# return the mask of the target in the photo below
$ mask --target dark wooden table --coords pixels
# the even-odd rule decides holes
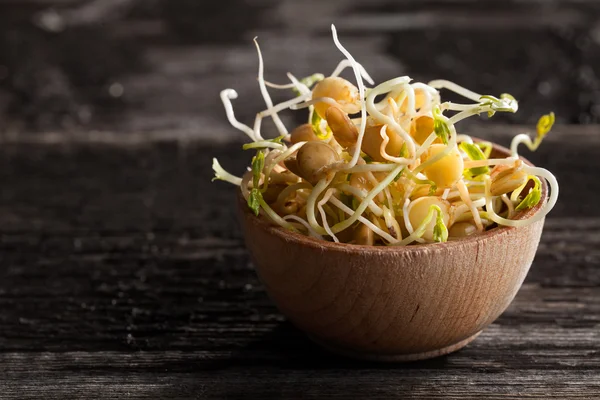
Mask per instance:
[[[600,398],[600,99],[600,5],[592,1],[516,1],[501,5],[466,0],[405,2],[344,0],[339,2],[254,0],[223,2],[152,0],[0,0],[0,357],[0,399],[141,398],[338,398],[342,399],[413,398],[492,399],[496,398],[591,399]],[[506,145],[514,134],[529,130],[541,112],[556,111],[560,122],[537,153],[523,155],[556,173],[562,189],[558,204],[547,220],[539,251],[525,283],[509,309],[467,348],[442,358],[406,364],[380,364],[355,361],[327,354],[284,319],[267,298],[246,253],[234,212],[235,188],[222,182],[211,183],[211,159],[216,156],[227,169],[240,174],[250,157],[240,149],[241,134],[228,126],[218,98],[219,89],[232,86],[240,92],[238,118],[248,121],[261,106],[255,80],[256,60],[251,38],[258,35],[264,48],[268,75],[281,82],[289,69],[301,76],[317,69],[328,73],[339,59],[329,39],[328,23],[337,22],[343,39],[378,81],[406,73],[418,79],[451,78],[486,93],[510,92],[522,100],[520,114],[464,124],[467,132]]]
[[[595,175],[600,171],[598,127],[560,126],[532,159],[556,172],[563,192],[556,208],[548,218],[539,251],[529,275],[511,307],[474,342],[457,353],[434,360],[398,365],[377,364],[348,360],[325,353],[291,325],[274,309],[257,279],[243,245],[234,212],[235,188],[224,183],[211,183],[210,156],[217,156],[232,170],[241,171],[246,161],[238,149],[187,141],[102,142],[69,140],[58,143],[44,142],[44,134],[26,142],[8,141],[0,146],[0,352],[0,398],[69,398],[87,395],[103,398],[325,398],[424,398],[440,396],[455,398],[495,398],[504,395],[547,398],[596,398],[600,393],[600,210],[593,199],[600,190],[600,182]],[[490,138],[504,143],[516,129],[498,126],[490,130]]]

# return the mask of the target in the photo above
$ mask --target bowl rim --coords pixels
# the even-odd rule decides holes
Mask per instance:
[[[450,249],[456,247],[463,247],[469,243],[482,243],[496,236],[508,233],[520,228],[505,226],[499,226],[481,233],[441,243],[412,244],[407,246],[387,246],[361,245],[346,243],[339,243],[322,240],[290,231],[267,220],[263,217],[251,213],[240,191],[238,191],[238,208],[245,218],[250,218],[251,223],[285,241],[311,248],[345,252],[355,254],[368,252],[383,253],[395,253],[418,252],[426,250],[435,250]],[[542,193],[541,200],[533,207],[517,214],[515,220],[527,219],[537,213],[548,200],[548,185],[545,179],[542,179]],[[510,150],[503,146],[490,142],[494,151],[510,155]],[[530,166],[536,166],[524,157],[519,156],[520,160]],[[473,141],[485,141],[478,138],[472,136]]]

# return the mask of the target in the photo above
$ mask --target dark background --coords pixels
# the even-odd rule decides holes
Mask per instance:
[[[222,1],[192,0],[0,0],[0,399],[131,398],[337,398],[342,399],[409,398],[496,399],[501,398],[592,399],[600,397],[600,156],[600,2],[591,0],[523,1],[266,0]],[[518,114],[475,118],[460,124],[464,131],[508,146],[513,135],[531,130],[540,114],[553,110],[559,122],[536,153],[522,152],[527,158],[555,173],[562,188],[558,203],[547,219],[538,252],[529,274],[511,306],[469,346],[449,356],[408,364],[375,364],[328,355],[285,320],[269,300],[249,260],[235,214],[235,188],[222,182],[211,183],[211,159],[216,156],[227,169],[241,175],[250,157],[239,148],[244,135],[228,125],[218,94],[228,86],[241,94],[235,104],[238,119],[250,124],[263,105],[256,80],[258,64],[252,37],[259,36],[269,81],[284,82],[287,70],[300,77],[317,71],[329,74],[342,57],[332,43],[329,25],[335,22],[342,41],[378,82],[407,73],[416,80],[449,79],[485,94],[511,93],[521,101]],[[305,114],[283,114],[289,128]]]
[[[597,123],[600,115],[600,3],[593,1],[526,0],[497,2],[460,0],[440,1],[403,1],[381,0],[361,2],[355,0],[325,1],[226,0],[222,1],[172,0],[0,0],[0,113],[3,129],[31,132],[48,130],[142,132],[170,130],[210,139],[216,129],[230,135],[218,96],[219,89],[232,86],[241,94],[237,104],[241,120],[251,120],[262,105],[256,84],[257,62],[252,37],[258,36],[264,51],[267,78],[277,82],[285,81],[286,70],[300,77],[319,71],[329,73],[342,56],[332,44],[329,23],[337,24],[341,39],[378,82],[406,73],[417,80],[450,79],[482,93],[497,94],[508,91],[521,101],[521,113],[497,117],[497,122],[535,123],[539,115],[554,109],[560,123],[577,124]]]

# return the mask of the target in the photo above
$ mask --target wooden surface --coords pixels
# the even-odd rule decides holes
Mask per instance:
[[[147,142],[135,145],[115,143],[4,143],[0,148],[0,179],[3,183],[0,199],[0,367],[1,398],[60,398],[75,396],[150,398],[230,398],[249,396],[256,398],[370,398],[413,397],[494,398],[503,394],[549,398],[593,398],[600,394],[600,213],[592,200],[599,188],[592,175],[600,169],[598,127],[559,127],[540,151],[529,158],[557,172],[563,195],[547,220],[539,251],[523,287],[508,310],[468,347],[447,357],[404,365],[383,365],[349,360],[326,354],[283,319],[266,296],[249,261],[235,217],[235,190],[227,183],[210,183],[210,156],[218,156],[229,169],[240,172],[247,160],[236,149],[186,142]],[[512,129],[492,135],[501,143]]]
[[[451,398],[460,399],[529,398],[592,399],[600,397],[600,187],[599,6],[596,1],[514,1],[501,4],[471,0],[433,1],[280,1],[260,0],[213,2],[194,0],[0,0],[0,399],[131,398],[354,398]],[[347,360],[322,351],[280,315],[267,297],[248,258],[235,217],[235,188],[221,182],[211,183],[211,159],[215,156],[231,171],[240,174],[250,159],[239,147],[241,134],[229,127],[218,99],[219,90],[227,86],[239,90],[239,118],[248,122],[261,105],[255,80],[257,64],[251,38],[258,35],[264,50],[268,78],[282,83],[288,70],[300,76],[317,71],[329,72],[340,58],[330,42],[328,24],[338,23],[341,38],[378,81],[407,73],[420,80],[446,77],[486,93],[510,92],[520,99],[521,112],[484,125],[477,120],[467,125],[468,132],[507,145],[512,135],[529,129],[540,113],[555,110],[561,123],[536,154],[523,153],[533,162],[555,172],[562,188],[559,202],[548,218],[538,253],[520,292],[506,312],[465,349],[440,359],[403,365],[385,365]]]

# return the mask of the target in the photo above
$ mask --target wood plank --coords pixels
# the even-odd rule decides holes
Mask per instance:
[[[0,199],[0,392],[3,398],[65,397],[70,393],[92,393],[99,398],[129,397],[234,398],[244,394],[261,398],[338,396],[422,398],[436,396],[494,398],[500,396],[558,398],[593,398],[600,390],[600,294],[599,213],[584,196],[593,196],[597,187],[588,178],[598,162],[596,140],[585,142],[549,141],[540,162],[552,170],[562,165],[563,205],[549,216],[536,260],[524,285],[510,308],[473,343],[456,354],[430,361],[397,366],[386,366],[352,361],[327,354],[288,323],[267,298],[244,249],[234,213],[235,187],[210,181],[211,156],[216,156],[232,171],[242,171],[250,156],[230,146],[204,145],[202,141],[157,140],[152,142],[15,140],[0,145],[0,178],[4,184]],[[595,134],[593,128],[574,128],[583,136]]]
[[[591,399],[600,392],[600,382],[596,371],[580,372],[572,368],[557,370],[540,368],[508,370],[495,366],[479,365],[474,359],[462,368],[451,369],[444,359],[433,362],[423,362],[391,367],[338,361],[338,368],[319,367],[309,373],[276,363],[263,367],[250,367],[246,365],[208,360],[210,356],[200,353],[140,353],[133,355],[114,353],[95,354],[81,353],[3,354],[2,358],[15,366],[10,380],[30,377],[30,365],[45,365],[39,372],[46,378],[40,384],[29,380],[17,386],[4,375],[0,380],[5,398],[30,398],[43,391],[51,399],[83,392],[96,398],[112,398],[126,395],[132,398],[236,398],[259,395],[263,398],[345,398],[350,393],[359,398],[388,398],[392,396],[417,399],[442,395],[450,399],[468,398],[472,399],[484,397],[488,399],[525,398]]]

